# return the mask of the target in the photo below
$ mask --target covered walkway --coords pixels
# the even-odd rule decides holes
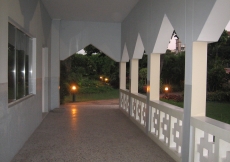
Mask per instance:
[[[149,138],[128,118],[120,111],[118,104],[118,100],[108,100],[110,101],[75,103],[63,105],[58,108],[53,110],[46,116],[41,124],[25,144],[18,154],[14,157],[13,162],[24,161],[22,162],[33,161],[50,161],[48,162],[57,161],[63,161],[112,162],[127,161],[138,162],[142,161],[149,162],[173,162],[174,160]]]

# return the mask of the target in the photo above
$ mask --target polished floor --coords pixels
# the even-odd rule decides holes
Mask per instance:
[[[98,102],[86,102],[84,103],[76,103],[63,105],[47,114],[43,121],[12,161],[15,162],[88,162],[175,162],[166,153],[151,140],[121,112],[115,102],[102,102],[105,104],[101,104]]]

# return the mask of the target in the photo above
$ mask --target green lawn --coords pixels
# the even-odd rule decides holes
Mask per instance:
[[[230,124],[230,102],[207,102],[206,105],[206,116],[223,122]],[[166,102],[170,104],[175,105],[182,108],[183,106],[183,102],[177,102],[170,100],[165,99],[161,99],[161,101]]]
[[[76,94],[76,102],[92,101],[93,100],[101,100],[114,99],[119,98],[119,89],[114,89],[112,90],[111,90],[107,92],[100,93],[84,94]],[[65,99],[65,103],[70,102],[72,102],[72,96],[70,95],[71,96],[67,96]]]

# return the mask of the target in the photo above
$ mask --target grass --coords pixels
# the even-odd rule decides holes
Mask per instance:
[[[230,102],[207,102],[206,105],[206,116],[223,122],[230,124]],[[101,93],[85,94],[76,94],[76,102],[80,102],[98,100],[115,99],[119,98],[119,89],[112,89],[112,90],[105,92]],[[166,102],[173,105],[183,108],[183,102],[177,102],[172,100],[162,99],[161,100],[161,101]],[[72,102],[72,95],[65,97],[65,103]]]
[[[114,89],[109,91],[101,93],[84,94],[76,94],[76,102],[82,102],[87,101],[100,100],[115,99],[119,98],[119,89]],[[72,95],[68,96],[66,96],[65,101],[65,103],[70,102],[72,102]]]
[[[177,107],[183,108],[183,102],[177,102],[172,100],[164,99],[159,99],[162,101],[168,103],[172,105],[179,106]]]
[[[223,121],[222,122],[230,124],[230,102],[206,102],[206,116],[219,121]],[[162,99],[161,100],[161,101],[166,102],[173,105],[183,108],[183,102],[176,102],[172,100]]]

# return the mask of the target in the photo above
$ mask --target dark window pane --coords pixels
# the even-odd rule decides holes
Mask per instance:
[[[16,81],[17,87],[17,93],[16,98],[18,99],[24,97],[26,95],[25,90],[25,59],[27,43],[26,39],[27,37],[24,33],[19,30],[17,30],[16,35],[16,63],[17,67],[16,69],[17,77]]]
[[[16,65],[17,63],[17,71],[16,69],[17,77],[17,81],[16,79],[17,87],[17,99],[24,97],[24,86],[25,78],[24,59],[25,61],[24,56],[24,51],[22,50],[16,50],[17,59],[15,60],[17,60]]]
[[[29,56],[27,53],[25,56],[25,94],[28,95],[29,93]]]
[[[8,40],[9,40],[8,47],[8,102],[11,102],[15,100],[16,98],[16,65],[15,42],[15,27],[10,24],[9,23],[9,27]]]
[[[32,45],[30,40],[31,40],[26,34],[19,30],[14,27],[13,25],[9,24],[9,31],[8,38],[9,36],[8,43],[8,76],[8,94],[9,102],[19,99],[29,94],[30,85],[29,84],[30,73],[32,49],[31,45]]]

